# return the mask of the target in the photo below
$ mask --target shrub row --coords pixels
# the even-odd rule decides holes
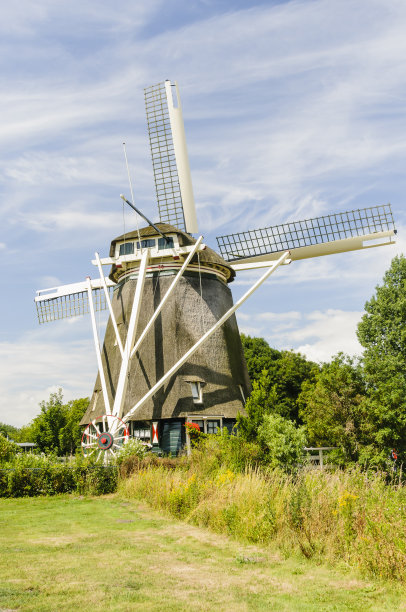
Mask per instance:
[[[117,467],[113,465],[106,466],[94,463],[78,458],[67,464],[60,464],[51,457],[44,457],[33,455],[17,456],[13,461],[0,465],[0,497],[29,497],[41,495],[50,495],[73,492],[84,494],[98,495],[115,492],[117,486]]]

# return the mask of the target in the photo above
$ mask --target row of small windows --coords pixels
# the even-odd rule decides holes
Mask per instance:
[[[199,426],[200,432],[208,434],[216,434],[221,427],[221,423],[219,419],[206,419],[208,418],[202,419],[193,418],[188,421]]]
[[[139,241],[135,242],[126,242],[120,245],[119,250],[119,256],[134,254],[134,250],[138,250],[141,248],[156,248],[157,245],[158,250],[170,249],[174,247],[174,243],[173,238],[169,237],[165,240],[164,238],[152,239],[147,239],[141,240],[141,244]]]

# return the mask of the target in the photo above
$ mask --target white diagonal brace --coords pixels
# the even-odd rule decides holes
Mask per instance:
[[[124,357],[124,351],[121,339],[120,337],[116,320],[113,310],[108,289],[107,286],[102,268],[101,261],[98,252],[96,252],[95,255],[96,260],[99,271],[100,276],[100,280],[105,294],[106,303],[107,303],[117,342],[122,358]]]
[[[273,262],[271,266],[237,302],[220,318],[218,322],[203,335],[187,352],[147,393],[122,419],[125,422],[159,390],[165,383],[198,349],[211,335],[229,319],[232,315],[251,295],[276,269],[280,265],[284,263],[289,257],[290,254],[288,250],[275,262]]]
[[[112,414],[119,417],[123,408],[128,381],[128,372],[130,360],[130,354],[134,343],[138,322],[147,267],[149,256],[149,249],[146,249],[142,256],[136,288],[128,328],[127,335],[121,367],[114,402]]]
[[[196,242],[192,251],[191,251],[181,267],[160,303],[140,336],[131,352],[130,357],[134,357],[133,356],[140,346],[145,337],[167,301],[183,275],[190,261],[195,253],[198,249],[203,239],[203,236],[200,236]]]
[[[106,383],[101,355],[100,345],[97,330],[93,298],[92,289],[92,284],[89,276],[86,281],[90,314],[91,316],[92,325],[94,340],[96,354],[100,378],[101,382],[102,390],[106,413],[110,413],[110,406]]]

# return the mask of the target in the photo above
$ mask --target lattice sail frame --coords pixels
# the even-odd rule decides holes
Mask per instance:
[[[40,324],[82,315],[90,313],[89,298],[88,292],[84,283],[63,286],[65,290],[63,293],[56,288],[53,292],[50,289],[45,291],[50,292],[44,295],[39,290],[35,299],[35,303],[37,311],[38,320]],[[92,291],[94,310],[99,311],[107,310],[108,306],[104,290],[100,287],[93,287]],[[110,285],[108,289],[111,298],[114,285]],[[77,290],[73,289],[77,286]]]
[[[179,90],[177,84],[168,80],[163,83],[149,87],[144,90],[147,121],[156,191],[160,220],[190,233],[196,233],[198,229],[192,183],[186,141]]]
[[[182,203],[182,199],[171,127],[165,82],[144,89],[148,133],[149,137],[159,213],[161,222],[169,223],[182,230],[186,229]]]
[[[390,204],[332,214],[302,221],[292,222],[261,229],[253,230],[217,237],[218,246],[221,254],[226,261],[235,262],[252,258],[261,257],[288,250],[292,251],[306,247],[310,247],[336,241],[382,233],[387,235],[396,233],[393,217]]]

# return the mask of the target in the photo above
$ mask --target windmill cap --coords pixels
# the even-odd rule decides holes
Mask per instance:
[[[228,284],[235,278],[235,270],[215,251],[209,247],[204,248],[206,249],[199,251],[199,262],[203,265],[219,269],[227,280]],[[155,236],[160,237],[157,232],[151,225],[138,230],[134,230],[114,238],[111,243],[110,252],[110,257],[114,257],[116,244],[117,242],[138,240],[139,237],[143,238]],[[163,223],[156,223],[156,227],[164,234],[176,234],[178,238],[180,247],[196,244],[196,240],[188,234],[169,224]],[[110,279],[114,274],[117,266],[113,266],[110,275]],[[191,263],[197,262],[197,255],[195,255]]]

